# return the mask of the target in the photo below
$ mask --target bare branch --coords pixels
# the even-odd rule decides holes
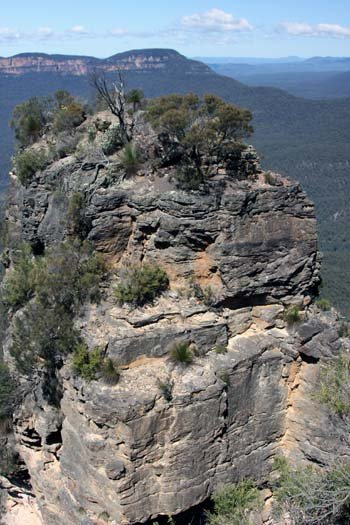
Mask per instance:
[[[105,75],[100,73],[95,72],[91,78],[91,82],[99,96],[107,105],[113,115],[117,117],[119,123],[122,142],[125,144],[132,140],[134,125],[134,119],[132,118],[130,123],[128,123],[125,112],[126,108],[126,98],[124,86],[124,80],[121,71],[118,69],[118,77],[117,81],[111,84],[111,90],[109,87]]]

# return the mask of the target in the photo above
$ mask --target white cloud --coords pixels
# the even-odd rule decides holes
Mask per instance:
[[[21,33],[17,30],[5,27],[0,28],[0,42],[6,42],[19,40],[21,37]]]
[[[197,30],[207,32],[223,33],[228,32],[251,31],[253,28],[251,24],[245,19],[240,19],[236,18],[231,14],[216,8],[215,8],[203,13],[199,13],[187,16],[183,16],[181,20],[181,24],[184,29]]]
[[[90,33],[84,26],[80,25],[76,25],[74,26],[67,31],[70,33],[76,35],[81,35],[85,36],[90,34]]]
[[[279,29],[280,31],[284,31],[293,36],[301,36],[320,37],[343,38],[350,38],[350,26],[347,27],[336,24],[329,24],[325,23],[314,25],[303,23],[285,22],[280,24]]]
[[[123,37],[128,35],[129,33],[129,31],[125,29],[119,28],[115,28],[108,32],[107,36],[118,37]]]
[[[308,35],[312,34],[313,30],[311,25],[304,23],[297,23],[285,22],[280,24],[279,28],[283,31],[283,30],[287,32],[288,34],[293,35]]]
[[[40,27],[39,29],[38,27],[37,34],[40,36],[45,37],[49,37],[53,35],[54,33],[53,29],[49,27]]]
[[[90,31],[81,25],[76,25],[61,32],[56,32],[50,27],[40,27],[32,32],[20,31],[16,29],[4,27],[0,29],[0,42],[22,42],[37,41],[54,40],[59,41],[71,39],[80,39],[85,38],[89,39],[100,38],[122,38],[127,36],[130,34],[127,30],[120,28],[115,28],[112,30],[108,30],[99,33]]]

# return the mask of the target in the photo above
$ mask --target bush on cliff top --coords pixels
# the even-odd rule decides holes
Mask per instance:
[[[14,108],[11,126],[14,130],[16,139],[21,147],[26,147],[37,141],[43,133],[49,118],[50,102],[47,97],[34,97],[18,105]]]
[[[145,264],[143,265],[133,265],[123,270],[120,276],[120,281],[116,288],[115,293],[117,300],[120,305],[127,303],[137,306],[141,306],[153,302],[155,298],[168,288],[169,284],[169,280],[165,270],[155,265]]]
[[[53,97],[34,97],[25,102],[17,105],[14,109],[11,125],[14,130],[18,145],[22,148],[32,145],[48,130],[52,128],[56,132],[71,132],[85,120],[86,116],[84,107],[78,100],[65,90],[60,90],[55,93]]]
[[[58,90],[54,96],[54,102],[53,121],[52,125],[54,132],[60,132],[64,131],[69,132],[73,131],[77,127],[84,122],[86,115],[84,106],[74,98],[71,94],[64,90]]]
[[[251,125],[252,115],[250,111],[230,104],[215,95],[208,94],[203,97],[190,93],[186,95],[173,95],[163,96],[152,100],[148,103],[146,115],[152,125],[159,133],[159,138],[163,144],[165,151],[170,150],[177,144],[180,148],[182,158],[178,170],[178,178],[179,186],[183,185],[185,189],[197,189],[203,179],[211,169],[212,159],[215,158],[220,161],[227,153],[231,146],[234,150],[243,137],[247,137],[254,131]]]

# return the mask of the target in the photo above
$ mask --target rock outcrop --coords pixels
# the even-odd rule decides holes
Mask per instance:
[[[319,265],[314,207],[298,185],[275,174],[266,178],[253,149],[244,150],[234,170],[230,165],[214,164],[208,184],[193,192],[179,191],[174,180],[174,168],[161,162],[161,147],[156,138],[141,132],[137,138],[145,162],[134,177],[123,177],[118,159],[78,159],[71,155],[52,164],[24,189],[14,178],[6,216],[11,239],[29,242],[37,253],[72,234],[66,218],[70,197],[77,192],[84,194],[84,213],[89,226],[88,238],[116,269],[133,261],[156,263],[168,272],[171,288],[151,306],[133,309],[116,305],[111,283],[98,306],[87,306],[76,323],[89,347],[99,346],[122,367],[119,384],[110,387],[97,381],[87,382],[73,375],[69,359],[60,371],[63,393],[60,409],[49,407],[42,398],[39,377],[16,415],[15,426],[19,451],[28,469],[34,493],[46,525],[94,525],[107,520],[111,525],[135,524],[164,515],[175,515],[205,501],[218,486],[250,476],[263,484],[272,470],[274,456],[283,454],[297,462],[312,461],[326,465],[334,460],[334,450],[344,458],[349,456],[349,443],[330,414],[316,400],[314,394],[321,365],[348,343],[338,335],[338,318],[334,312],[322,313],[311,303],[319,282]],[[195,361],[188,367],[169,359],[169,349],[174,342],[186,340],[195,348]],[[292,303],[301,306],[301,322],[290,327],[285,320],[285,309]],[[210,300],[206,301],[204,292],[210,290]]]

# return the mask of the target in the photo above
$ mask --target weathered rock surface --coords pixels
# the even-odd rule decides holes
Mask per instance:
[[[68,362],[62,371],[64,393],[59,416],[30,397],[18,423],[17,429],[21,455],[27,464],[45,525],[100,523],[97,516],[107,513],[112,524],[137,523],[159,515],[176,514],[203,501],[221,484],[249,477],[263,482],[271,471],[274,456],[283,454],[298,462],[309,460],[328,465],[334,460],[335,452],[344,458],[349,457],[349,442],[340,431],[339,422],[317,403],[314,395],[322,362],[338,352],[344,341],[329,335],[337,324],[334,314],[320,314],[311,310],[300,326],[289,329],[284,325],[282,309],[276,305],[232,311],[225,309],[218,313],[199,312],[190,316],[191,324],[186,328],[186,310],[193,309],[194,300],[169,301],[163,298],[160,304],[143,311],[128,312],[107,302],[99,307],[89,309],[79,323],[91,344],[105,344],[109,355],[123,362],[120,382],[115,386],[106,386],[95,380],[88,384],[72,375]],[[200,353],[191,366],[172,363],[167,353],[172,342],[178,338],[197,343]],[[306,346],[322,350],[321,358],[303,360]],[[216,353],[216,343],[227,343],[227,353]],[[125,348],[114,335],[128,332]],[[161,333],[173,335],[157,348]],[[171,401],[164,396],[162,385],[170,387]],[[304,339],[306,333],[318,325],[317,334]],[[146,319],[156,319],[160,311],[161,319],[146,325]],[[28,434],[36,444],[27,441]],[[133,337],[138,343],[130,346]],[[170,331],[176,326],[176,334]],[[139,327],[142,316],[144,323]]]
[[[229,166],[215,165],[208,184],[195,192],[179,191],[174,181],[174,167],[153,167],[157,148],[143,135],[137,138],[146,162],[135,177],[123,179],[117,159],[86,161],[72,156],[55,162],[23,189],[14,180],[6,217],[11,239],[28,241],[38,253],[71,234],[66,217],[70,197],[77,191],[84,195],[86,206],[84,212],[90,227],[88,236],[116,270],[130,261],[156,263],[167,270],[171,288],[151,306],[136,310],[118,306],[113,296],[113,280],[100,305],[87,307],[76,323],[90,348],[99,346],[122,367],[118,385],[108,386],[99,381],[87,382],[73,375],[69,358],[60,372],[64,392],[59,410],[48,406],[42,399],[40,381],[33,385],[15,419],[18,448],[27,467],[44,525],[95,525],[107,520],[111,525],[136,524],[161,515],[174,515],[205,501],[217,486],[249,477],[263,483],[271,472],[275,455],[283,454],[298,462],[311,461],[327,465],[334,460],[334,451],[343,458],[349,457],[349,440],[338,421],[319,405],[314,395],[322,365],[348,343],[338,337],[338,322],[335,312],[321,313],[312,305],[304,308],[301,323],[288,328],[284,320],[286,307],[290,304],[309,305],[319,282],[315,210],[298,185],[276,175],[274,186],[267,183],[253,149],[246,150],[233,172]],[[169,351],[174,342],[186,340],[197,350],[194,362],[188,366],[170,361]],[[193,292],[193,285],[202,290],[211,289],[210,307]]]
[[[244,180],[240,180],[239,172],[231,174],[228,168],[215,167],[209,184],[199,192],[179,192],[173,179],[174,168],[153,168],[151,158],[137,177],[114,181],[109,176],[111,166],[107,167],[96,162],[87,164],[70,157],[57,161],[26,188],[15,189],[11,192],[7,221],[13,237],[29,242],[35,247],[46,246],[63,239],[68,234],[66,216],[70,196],[79,190],[86,198],[86,217],[92,225],[88,237],[99,250],[121,265],[130,261],[156,262],[168,272],[174,288],[186,287],[191,276],[203,287],[210,286],[214,294],[216,303],[234,307],[280,301],[289,302],[313,293],[319,283],[319,266],[317,258],[316,222],[314,208],[298,184],[280,178],[278,186],[266,184],[254,151],[243,152],[244,161],[242,165]],[[152,158],[150,138],[141,135],[144,149]]]

